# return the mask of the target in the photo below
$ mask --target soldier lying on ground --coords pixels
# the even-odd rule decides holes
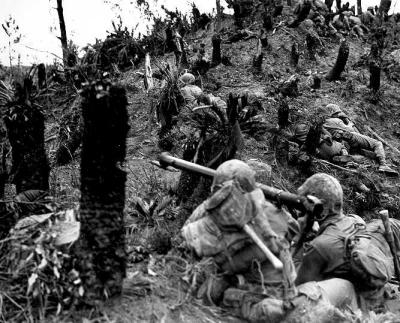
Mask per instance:
[[[387,165],[386,157],[382,142],[381,142],[370,137],[359,133],[359,132],[355,125],[341,109],[337,104],[329,104],[324,108],[319,111],[321,117],[325,118],[324,127],[332,136],[333,139],[343,142],[349,146],[350,152],[355,151],[363,153],[363,150],[374,152],[379,165],[379,172],[397,176],[398,172],[394,170]]]
[[[321,158],[330,161],[338,161],[337,157],[342,156],[349,156],[347,149],[344,144],[340,142],[333,139],[329,133],[325,132],[321,136],[319,140],[319,145],[316,151],[316,155]],[[302,147],[306,141],[307,135],[310,129],[309,125],[305,123],[300,123],[295,126],[294,135],[291,139],[299,145],[299,149],[302,150]]]
[[[182,229],[182,235],[188,247],[201,257],[212,257],[219,270],[214,274],[210,274],[200,287],[198,296],[207,299],[210,303],[221,304],[237,315],[252,322],[280,322],[289,315],[300,315],[304,308],[322,305],[327,306],[325,313],[335,311],[334,306],[346,305],[356,310],[354,291],[351,283],[342,279],[335,279],[322,282],[311,282],[294,288],[295,271],[289,250],[290,242],[298,231],[298,224],[283,208],[278,208],[264,198],[262,191],[256,187],[254,171],[246,164],[238,160],[231,160],[219,165],[212,187],[212,196],[197,207]],[[283,271],[275,269],[261,250],[241,229],[246,225],[251,225],[262,240],[283,263]]]
[[[312,195],[324,201],[324,210],[320,216],[315,219],[319,225],[319,229],[315,238],[304,246],[304,251],[301,263],[299,267],[296,284],[300,285],[310,281],[319,281],[329,279],[334,277],[348,280],[354,284],[355,289],[359,296],[360,307],[364,310],[382,310],[389,302],[383,296],[392,294],[391,287],[387,284],[394,273],[394,267],[392,255],[389,245],[385,238],[385,230],[381,220],[375,220],[367,224],[358,215],[351,215],[347,216],[343,214],[343,193],[341,185],[334,177],[319,172],[310,177],[299,188],[297,193],[304,196]],[[391,219],[390,223],[397,239],[397,245],[400,246],[400,221]],[[395,311],[400,309],[391,307],[389,311]]]

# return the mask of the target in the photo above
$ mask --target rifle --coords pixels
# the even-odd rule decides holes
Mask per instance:
[[[272,200],[307,213],[309,214],[310,219],[314,219],[314,217],[322,212],[323,208],[322,202],[315,197],[311,196],[306,197],[298,195],[274,188],[260,183],[256,183],[257,187],[261,189],[266,199]],[[165,152],[160,154],[159,159],[160,166],[164,168],[171,166],[178,169],[190,171],[201,174],[205,176],[212,177],[216,176],[216,170],[180,159],[172,156]],[[276,269],[282,269],[283,265],[281,261],[274,255],[256,234],[252,227],[245,225],[244,230],[261,249]],[[308,231],[304,230],[299,238],[298,243],[303,242]]]
[[[262,190],[266,199],[274,201],[281,205],[285,205],[287,206],[309,214],[317,215],[321,214],[323,207],[322,202],[317,198],[313,196],[302,196],[285,191],[260,183],[256,183],[257,187]],[[209,177],[214,177],[216,174],[216,170],[180,159],[172,156],[165,152],[160,154],[159,159],[160,166],[164,168],[171,166],[178,169],[195,172]]]

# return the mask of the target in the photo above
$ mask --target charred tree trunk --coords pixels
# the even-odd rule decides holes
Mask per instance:
[[[300,11],[298,12],[297,16],[293,22],[288,25],[288,27],[293,28],[294,28],[298,27],[301,22],[305,20],[308,16],[312,7],[311,2],[304,2],[304,3],[301,7]]]
[[[339,79],[341,75],[345,68],[349,54],[349,46],[346,40],[343,40],[341,44],[339,50],[336,62],[332,69],[330,71],[326,76],[327,81],[334,81]]]
[[[360,18],[362,14],[362,0],[357,0],[357,14]]]
[[[66,31],[66,27],[64,17],[63,11],[62,0],[57,0],[57,10],[59,19],[60,33],[60,37],[57,37],[60,39],[62,47],[63,55],[63,62],[65,66],[67,66],[68,58],[68,43]]]
[[[260,39],[258,39],[257,45],[257,49],[256,54],[253,59],[253,68],[256,70],[254,71],[261,72],[262,70],[263,57],[262,48],[262,44]]]
[[[336,0],[336,3],[337,11],[340,11],[341,9],[341,0]]]
[[[289,124],[289,110],[290,112],[289,106],[287,102],[283,97],[280,101],[280,104],[278,110],[278,123],[279,129],[285,129]]]
[[[390,9],[391,5],[391,0],[382,0],[380,1],[379,12],[380,16],[386,21],[388,16],[388,13]]]
[[[329,12],[333,11],[332,10],[333,0],[325,0],[325,4],[327,7]]]
[[[216,66],[220,64],[221,62],[221,44],[222,40],[220,36],[217,34],[215,34],[212,38],[212,44],[213,48],[212,55],[212,66]]]
[[[125,276],[126,262],[123,211],[124,207],[126,174],[120,167],[120,163],[124,162],[126,154],[126,137],[128,130],[127,100],[125,90],[120,87],[104,82],[97,82],[87,86],[83,91],[82,113],[84,124],[84,130],[81,160],[81,197],[80,201],[81,229],[81,237],[75,251],[78,260],[77,264],[85,289],[84,301],[93,304],[96,300],[100,300],[120,293],[122,289],[122,281]]]
[[[268,48],[269,46],[268,38],[266,33],[264,29],[262,29],[261,32],[260,36],[260,40],[261,42],[262,48]]]
[[[299,52],[298,43],[296,42],[295,41],[292,45],[291,51],[290,62],[293,67],[297,67],[299,59],[300,54]]]
[[[311,88],[317,90],[315,89],[320,89],[321,87],[321,78],[318,76],[314,76],[313,79],[313,85],[312,83]]]
[[[47,86],[46,73],[46,69],[44,64],[42,63],[38,65],[38,88],[41,89],[45,88]]]
[[[263,15],[263,26],[268,32],[268,30],[272,30],[273,26],[273,19],[269,12],[265,11]]]
[[[377,44],[372,44],[371,49],[369,60],[370,80],[369,86],[374,94],[378,92],[380,88],[381,68],[381,64],[382,60],[380,56],[380,52],[379,48]]]
[[[13,179],[12,181],[16,186],[16,192],[20,193],[24,191],[33,189],[38,190],[48,191],[49,187],[49,167],[46,155],[44,141],[44,117],[41,111],[37,108],[21,102],[10,109],[4,119],[7,129],[9,141],[12,148],[12,166],[11,175]]]
[[[318,44],[318,40],[313,34],[309,33],[307,33],[306,38],[306,46],[308,51],[309,59],[315,61],[316,59],[316,49]]]

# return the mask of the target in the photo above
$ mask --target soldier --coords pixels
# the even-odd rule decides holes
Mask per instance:
[[[199,87],[194,84],[195,80],[195,76],[193,74],[189,73],[184,73],[179,79],[180,84],[182,84],[181,92],[184,98],[186,105],[190,106],[192,108],[197,104],[197,100],[203,93],[203,91]]]
[[[295,288],[293,284],[295,277],[295,272],[289,249],[290,242],[299,230],[297,222],[283,208],[278,208],[264,198],[262,191],[256,187],[255,173],[248,165],[238,160],[230,160],[220,165],[212,184],[212,196],[196,208],[182,229],[182,235],[188,247],[201,257],[212,257],[218,268],[216,275],[210,276],[200,287],[198,296],[208,298],[210,303],[221,304],[240,316],[252,322],[280,322],[288,315],[294,315],[306,306],[322,305],[332,308],[346,303],[354,310],[356,306],[354,289],[351,283],[342,279],[335,279],[322,282],[310,282]],[[265,244],[283,263],[282,271],[275,269],[261,250],[242,230],[245,224],[251,225]]]
[[[349,155],[346,147],[340,142],[333,139],[329,132],[326,131],[322,133],[316,152],[316,155],[321,158],[329,161],[334,160],[338,160],[338,156],[347,156]],[[299,145],[301,149],[306,140],[310,127],[308,124],[302,123],[298,123],[300,124],[296,125],[292,139],[295,142]]]
[[[381,142],[370,137],[359,133],[359,132],[355,125],[341,109],[337,104],[328,104],[325,108],[321,110],[322,117],[326,118],[324,124],[324,128],[331,133],[332,137],[338,141],[343,140],[349,145],[351,149],[363,152],[363,150],[374,152],[379,165],[378,171],[389,175],[398,176],[398,172],[394,170],[387,165],[386,157],[382,142]]]
[[[353,283],[356,291],[361,298],[362,310],[373,310],[384,306],[384,288],[391,289],[387,284],[394,273],[394,265],[390,247],[385,237],[385,230],[381,220],[375,220],[367,224],[358,215],[351,215],[347,216],[343,214],[343,192],[340,183],[332,176],[322,173],[318,173],[307,179],[298,189],[298,194],[303,196],[312,195],[324,201],[324,209],[321,215],[314,220],[318,222],[319,228],[316,237],[310,242],[305,244],[303,256],[296,280],[296,284],[300,285],[310,281],[321,281],[335,277],[345,279]],[[399,245],[400,221],[391,219],[390,224],[397,238],[397,245]]]

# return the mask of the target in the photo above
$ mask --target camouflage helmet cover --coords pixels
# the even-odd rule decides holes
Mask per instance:
[[[322,200],[324,209],[321,215],[321,220],[322,220],[329,216],[338,215],[342,214],[343,200],[343,191],[339,181],[335,178],[327,174],[323,173],[317,173],[308,178],[298,189],[298,194],[304,196],[311,195],[316,197]]]
[[[326,105],[326,107],[327,112],[331,115],[331,116],[337,113],[342,112],[341,107],[340,109],[339,105],[335,104],[330,104]]]
[[[184,73],[179,79],[181,82],[187,85],[188,84],[193,84],[195,81],[195,76],[193,74],[189,73]]]
[[[232,159],[221,164],[216,170],[216,174],[214,177],[212,185],[212,190],[223,183],[230,180],[236,180],[240,185],[244,191],[249,192],[255,189],[256,185],[255,176],[255,171],[248,166],[245,162],[236,159]]]

